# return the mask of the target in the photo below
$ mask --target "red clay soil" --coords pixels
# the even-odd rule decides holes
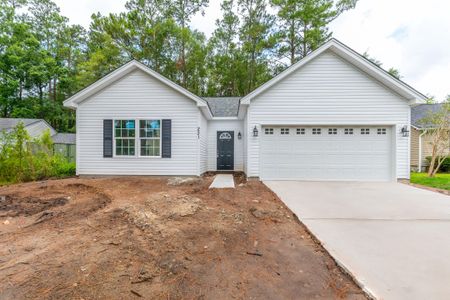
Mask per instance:
[[[303,226],[272,192],[260,182],[246,182],[241,176],[235,179],[240,184],[236,189],[207,189],[213,177],[207,176],[196,180],[173,180],[145,177],[77,178],[21,184],[0,188],[0,299],[366,299],[364,293],[335,264],[323,248],[312,239]]]

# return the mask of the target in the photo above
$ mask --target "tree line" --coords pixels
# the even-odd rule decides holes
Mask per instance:
[[[248,93],[290,65],[301,59],[331,37],[329,24],[346,11],[355,7],[357,0],[224,0],[221,4],[222,17],[216,21],[214,31],[209,39],[200,31],[193,29],[190,25],[192,17],[199,13],[204,14],[209,0],[129,0],[125,5],[124,12],[109,15],[93,14],[89,28],[70,24],[68,18],[61,15],[59,7],[50,0],[0,0],[0,117],[44,118],[59,131],[74,131],[74,112],[63,108],[62,101],[73,94],[131,59],[136,59],[199,96],[241,96]]]

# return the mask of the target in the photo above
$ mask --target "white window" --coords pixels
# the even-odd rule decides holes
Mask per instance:
[[[296,131],[297,135],[304,135],[306,131],[305,132],[305,128],[297,128]]]
[[[135,120],[114,120],[114,128],[115,150],[115,156],[135,156]]]
[[[284,135],[288,135],[289,133],[289,128],[281,128],[281,134]]]
[[[321,128],[313,128],[312,130],[312,134],[315,135],[320,135],[321,133]]]
[[[378,128],[377,130],[377,134],[380,135],[386,135],[386,129],[384,128]]]
[[[337,128],[329,128],[328,130],[328,134],[331,135],[336,135],[337,133]]]
[[[369,135],[370,133],[370,129],[368,128],[362,128],[361,131],[361,135]]]
[[[265,128],[265,134],[268,135],[273,135],[274,131],[274,129],[272,128]]]
[[[160,157],[161,153],[161,120],[139,120],[139,131],[140,149],[139,156],[156,157]]]
[[[352,135],[353,133],[353,129],[351,128],[345,128],[344,130],[344,134],[347,135]]]

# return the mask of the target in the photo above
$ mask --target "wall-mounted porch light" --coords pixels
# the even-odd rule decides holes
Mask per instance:
[[[258,136],[258,130],[255,124],[253,131],[253,136],[256,137]]]
[[[242,138],[241,131],[240,133],[239,131],[237,136],[239,140]]]
[[[406,125],[401,128],[401,132],[403,137],[407,137],[409,136],[409,132],[410,132],[407,125]]]

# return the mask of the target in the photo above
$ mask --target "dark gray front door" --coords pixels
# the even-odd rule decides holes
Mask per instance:
[[[234,170],[234,131],[218,131],[217,134],[217,170]]]

